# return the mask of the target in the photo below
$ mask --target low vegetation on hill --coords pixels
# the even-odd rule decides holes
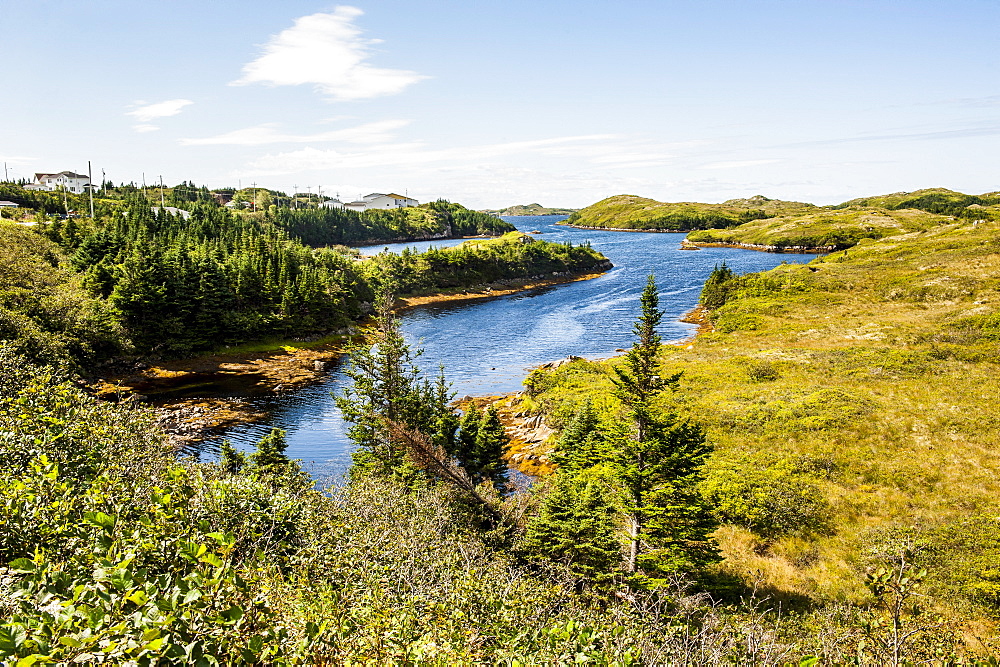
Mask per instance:
[[[980,220],[1000,220],[1000,197],[996,192],[975,196],[944,189],[927,189],[913,192],[855,199],[838,205],[821,207],[805,203],[774,200],[761,196],[729,200],[721,204],[667,203],[626,195],[611,197],[579,211],[566,221],[571,225],[611,229],[665,231],[691,231],[686,240],[694,244],[713,243],[737,245],[775,251],[794,249],[827,251],[846,248],[865,238],[876,239],[902,232],[914,231],[958,219],[973,222]]]
[[[554,215],[569,215],[577,211],[578,209],[544,207],[536,203],[511,206],[503,209],[489,210],[483,211],[486,213],[503,216],[531,216]]]
[[[731,227],[752,220],[769,217],[784,212],[815,210],[814,205],[773,200],[760,196],[744,199],[731,200],[722,204],[684,203],[666,203],[630,195],[617,195],[603,200],[570,215],[565,223],[576,226],[612,229],[669,231],[686,231],[696,229],[721,228]]]
[[[925,231],[939,225],[953,222],[948,217],[913,209],[894,210],[857,206],[837,210],[817,209],[813,212],[785,215],[752,221],[732,228],[699,230],[688,233],[686,240],[698,244],[712,244],[739,245],[774,251],[801,250],[830,251],[852,247],[863,239],[875,239],[915,231]]]
[[[983,655],[1000,651],[997,610],[1000,599],[1000,502],[1000,441],[991,406],[1000,400],[995,378],[1000,360],[1000,229],[997,224],[951,222],[860,244],[802,265],[784,265],[765,273],[737,276],[722,265],[707,282],[702,297],[715,329],[687,345],[666,349],[661,375],[680,373],[677,391],[663,396],[658,409],[683,414],[704,428],[715,450],[707,462],[703,490],[723,525],[716,533],[724,557],[717,571],[784,601],[789,627],[803,627],[797,609],[841,618],[843,642],[858,641],[872,626],[857,620],[886,608],[887,598],[918,582],[896,624],[916,631],[904,655],[914,662],[944,646]],[[607,401],[620,360],[597,362],[580,360],[532,374],[520,409],[541,413],[556,428],[568,428],[584,400],[613,422],[615,406]]]

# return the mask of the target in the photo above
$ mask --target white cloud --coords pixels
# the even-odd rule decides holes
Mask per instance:
[[[125,113],[129,116],[132,116],[138,123],[132,126],[134,131],[141,133],[156,131],[159,127],[148,122],[161,118],[178,115],[187,106],[193,104],[192,100],[182,99],[174,99],[161,102],[149,104],[142,102],[136,102],[137,107]]]
[[[410,121],[404,120],[387,120],[363,124],[356,127],[304,135],[282,133],[276,129],[276,124],[264,124],[253,127],[240,129],[212,137],[180,139],[181,145],[230,145],[253,146],[280,143],[315,143],[339,141],[358,144],[374,144],[387,143],[393,139],[392,131],[408,125]]]
[[[760,159],[756,160],[730,161],[717,162],[701,165],[699,169],[730,169],[757,166],[779,162],[781,160],[775,159]]]
[[[336,100],[355,100],[399,93],[406,87],[427,77],[412,71],[379,68],[366,63],[371,54],[370,46],[378,41],[362,38],[362,31],[352,22],[363,14],[362,10],[349,6],[338,6],[330,13],[317,13],[296,19],[293,26],[272,37],[264,47],[262,55],[242,68],[243,76],[231,85],[244,85],[258,83],[273,85],[291,85],[314,84],[316,89]]]
[[[345,168],[360,168],[425,164],[439,162],[450,162],[456,164],[467,164],[500,157],[528,153],[555,155],[567,145],[594,142],[611,142],[618,135],[600,134],[575,136],[440,149],[428,149],[425,143],[415,142],[374,146],[365,151],[345,152],[333,149],[322,150],[309,147],[294,151],[263,156],[250,165],[256,174],[284,174],[310,170]],[[615,151],[613,141],[607,150]]]
[[[143,105],[125,113],[132,116],[138,121],[145,123],[155,119],[177,115],[187,106],[193,104],[192,100],[180,99],[175,99],[156,103]],[[136,104],[144,104],[140,102]]]

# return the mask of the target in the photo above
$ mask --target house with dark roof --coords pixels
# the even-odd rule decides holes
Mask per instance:
[[[91,185],[89,177],[69,171],[63,171],[58,173],[34,173],[34,183],[23,186],[28,190],[55,191],[64,191],[74,193],[84,193]]]

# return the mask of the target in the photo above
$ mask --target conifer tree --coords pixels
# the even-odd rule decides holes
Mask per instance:
[[[623,368],[616,368],[615,394],[628,409],[632,427],[617,429],[612,460],[624,496],[623,509],[628,528],[628,551],[625,564],[627,571],[637,573],[640,567],[654,575],[699,568],[717,557],[709,534],[716,526],[696,489],[701,478],[704,461],[711,449],[700,429],[678,419],[675,414],[654,412],[653,402],[662,392],[676,387],[680,373],[663,378],[659,372],[658,356],[661,340],[656,328],[662,318],[654,276],[650,276],[640,299],[642,312],[633,330],[638,339],[625,357]]]
[[[478,431],[475,442],[474,457],[475,474],[480,481],[492,484],[498,491],[503,489],[508,481],[508,468],[504,455],[510,442],[497,412],[493,406],[489,406],[483,413],[478,427]]]
[[[592,582],[601,583],[610,579],[616,566],[621,562],[621,547],[615,535],[614,509],[599,485],[583,476],[561,471],[555,475],[552,488],[544,498],[539,515],[528,524],[524,546],[531,555],[563,563],[578,575]]]
[[[561,433],[550,457],[560,470],[570,472],[579,472],[607,460],[608,455],[606,438],[600,426],[600,420],[591,400],[586,398]]]
[[[336,401],[346,420],[352,423],[347,435],[360,447],[352,456],[354,463],[352,474],[365,472],[386,475],[394,474],[407,476],[412,472],[405,463],[405,451],[393,443],[390,434],[390,423],[400,424],[426,433],[428,425],[421,418],[421,405],[429,397],[420,389],[426,385],[419,382],[419,370],[414,363],[414,357],[399,330],[397,321],[390,311],[392,299],[390,294],[384,293],[378,297],[375,325],[366,332],[370,343],[352,348],[350,364],[346,372],[353,382]]]

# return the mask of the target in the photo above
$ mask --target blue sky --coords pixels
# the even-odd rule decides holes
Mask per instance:
[[[623,192],[668,201],[719,201],[753,194],[827,204],[865,195],[938,186],[974,193],[1000,190],[995,156],[1000,153],[1000,4],[994,0],[915,1],[781,0],[750,2],[706,0],[530,1],[385,0],[339,4],[293,0],[273,2],[0,1],[0,53],[4,60],[0,104],[0,155],[12,176],[30,176],[34,171],[85,170],[88,158],[113,181],[190,180],[213,187],[252,183],[289,191],[309,189],[349,199],[370,192],[406,191],[421,201],[442,197],[477,208],[526,203],[578,207]]]

